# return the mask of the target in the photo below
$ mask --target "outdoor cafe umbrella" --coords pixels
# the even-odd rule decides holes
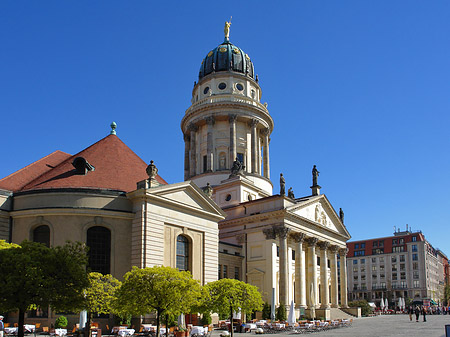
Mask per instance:
[[[272,321],[275,321],[275,288],[272,288],[272,296],[271,309],[271,313],[270,317]]]
[[[402,309],[402,300],[401,296],[398,300],[398,306],[401,311]]]
[[[386,310],[389,309],[389,305],[387,297],[385,300],[385,308]]]
[[[178,322],[178,327],[186,328],[185,327],[185,317],[184,313],[181,313],[178,317],[177,324]]]
[[[79,329],[84,329],[87,322],[87,312],[88,311],[84,310],[80,312],[79,325]]]
[[[294,326],[296,321],[295,318],[294,306],[294,302],[292,299],[291,303],[288,318],[288,322],[289,326]]]
[[[382,310],[384,310],[385,306],[383,297],[381,297],[380,308]]]

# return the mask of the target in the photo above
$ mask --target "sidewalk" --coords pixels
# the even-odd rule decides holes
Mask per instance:
[[[427,315],[427,322],[423,322],[422,315],[417,323],[414,317],[411,323],[408,315],[379,315],[381,316],[354,319],[351,327],[338,328],[332,330],[303,334],[282,333],[280,334],[268,334],[265,336],[282,337],[292,337],[304,335],[321,336],[350,336],[361,337],[359,336],[376,337],[405,336],[410,337],[445,337],[445,325],[450,323],[450,315]],[[256,337],[255,333],[235,333],[233,337]],[[222,330],[214,330],[211,337],[219,337]]]

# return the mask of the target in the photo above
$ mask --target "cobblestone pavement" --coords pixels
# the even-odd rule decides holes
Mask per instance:
[[[338,328],[330,330],[310,333],[300,334],[285,333],[279,334],[271,334],[265,336],[280,337],[311,336],[351,336],[384,337],[397,336],[420,337],[445,337],[445,324],[450,325],[450,315],[431,315],[427,316],[427,322],[423,322],[422,315],[417,323],[414,316],[411,322],[408,315],[380,315],[382,316],[354,319],[351,327]],[[255,336],[255,333],[235,333],[234,337],[246,337]],[[213,337],[219,337],[221,331],[214,331]]]

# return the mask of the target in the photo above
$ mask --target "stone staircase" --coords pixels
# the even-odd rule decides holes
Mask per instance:
[[[358,316],[353,315],[344,311],[346,309],[334,308],[330,308],[330,318],[331,320],[344,319],[350,319]]]

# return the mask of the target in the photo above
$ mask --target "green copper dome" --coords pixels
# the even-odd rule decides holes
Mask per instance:
[[[254,78],[254,67],[248,55],[241,49],[233,44],[226,38],[224,42],[214,49],[209,52],[202,62],[199,73],[199,79],[201,79],[205,76],[213,72],[228,71],[240,72]]]

